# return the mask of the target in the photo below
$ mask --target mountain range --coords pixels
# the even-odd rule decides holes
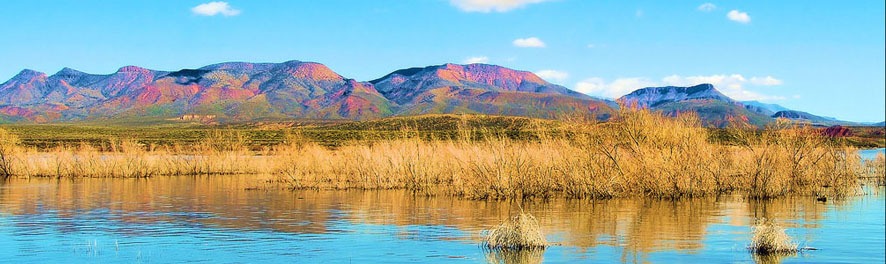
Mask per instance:
[[[214,64],[199,68],[174,71],[157,71],[134,66],[123,67],[111,74],[91,74],[67,68],[52,75],[26,69],[0,85],[0,122],[50,122],[143,119],[168,120],[193,120],[213,123],[276,119],[341,119],[362,120],[396,116],[444,113],[469,113],[553,118],[565,112],[576,112],[595,115],[599,120],[606,120],[616,114],[618,103],[645,107],[672,115],[689,111],[697,112],[707,125],[723,126],[738,118],[761,126],[779,116],[817,123],[838,123],[842,122],[759,102],[738,102],[722,94],[709,84],[686,87],[653,87],[640,89],[614,101],[595,98],[546,81],[533,73],[487,64],[448,64],[397,70],[380,78],[369,81],[359,81],[344,77],[322,64],[311,62],[289,61],[281,63],[258,63],[236,62]]]
[[[0,118],[8,122],[23,121],[41,122],[87,120],[140,117],[157,117],[210,116],[218,121],[242,121],[263,118],[370,119],[391,116],[436,113],[474,113],[512,115],[550,118],[563,111],[594,113],[605,119],[615,111],[605,102],[545,81],[532,73],[483,64],[457,65],[451,64],[399,70],[375,80],[363,82],[343,77],[320,63],[290,61],[282,63],[249,63],[239,62],[215,64],[196,69],[185,69],[171,72],[151,70],[133,66],[123,67],[111,74],[97,75],[66,68],[50,76],[31,70],[24,70],[0,86]]]

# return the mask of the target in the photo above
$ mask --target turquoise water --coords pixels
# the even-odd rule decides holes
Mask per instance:
[[[494,260],[495,255],[479,247],[481,233],[522,209],[536,216],[548,238],[557,244],[542,252],[511,257],[508,263],[582,263],[586,262],[697,263],[884,263],[886,199],[880,194],[853,197],[847,200],[822,202],[807,198],[749,201],[737,196],[728,196],[670,201],[651,199],[561,200],[528,203],[472,201],[442,197],[415,196],[405,191],[315,191],[255,190],[263,181],[253,176],[206,176],[202,177],[157,177],[150,179],[12,179],[0,185],[0,262],[15,263],[313,263],[480,263]],[[755,259],[747,251],[750,227],[756,217],[767,217],[780,222],[801,245],[820,249],[777,259]]]
[[[877,149],[869,149],[859,150],[859,152],[860,156],[864,159],[874,159],[878,153],[881,153],[886,154],[886,148],[879,148]]]

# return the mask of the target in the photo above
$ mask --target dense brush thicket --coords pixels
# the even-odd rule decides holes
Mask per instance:
[[[236,134],[218,133],[197,144],[154,147],[140,145],[132,140],[112,140],[110,146],[96,148],[88,145],[60,147],[44,151],[21,147],[14,136],[0,129],[0,176],[43,177],[146,177],[162,175],[232,174],[279,174],[279,181],[295,189],[406,189],[429,195],[443,194],[478,199],[528,198],[557,196],[602,198],[635,195],[673,198],[735,192],[758,198],[776,197],[791,194],[826,196],[840,196],[852,194],[860,188],[859,180],[883,171],[884,161],[862,162],[854,149],[835,144],[814,130],[781,121],[762,132],[746,126],[729,129],[730,145],[710,141],[710,131],[702,127],[697,116],[690,114],[668,117],[645,110],[624,109],[610,122],[598,123],[595,118],[579,117],[564,118],[561,128],[539,123],[533,132],[538,136],[528,140],[494,136],[467,125],[458,130],[458,139],[437,140],[414,136],[406,129],[398,139],[357,142],[336,147],[319,145],[296,133],[288,135],[284,143],[256,152],[249,149],[244,139]],[[468,125],[468,116],[460,121]]]

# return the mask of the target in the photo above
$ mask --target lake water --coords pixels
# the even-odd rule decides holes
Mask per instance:
[[[654,199],[555,200],[519,203],[513,202],[473,201],[443,197],[416,196],[404,191],[290,191],[273,189],[253,190],[265,180],[258,176],[201,176],[197,177],[158,177],[147,179],[11,179],[0,184],[0,262],[15,263],[258,263],[262,262],[329,263],[427,263],[454,262],[479,263],[506,258],[507,263],[582,263],[586,262],[693,263],[880,263],[884,262],[886,200],[881,193],[854,197],[844,201],[820,202],[808,197],[765,201],[744,200],[739,195],[670,201]],[[503,256],[487,252],[479,246],[481,231],[500,223],[521,208],[535,215],[549,239],[557,244],[542,252]],[[782,258],[756,259],[745,250],[750,238],[750,227],[756,217],[776,218],[801,245],[820,249]],[[882,188],[870,192],[882,193]]]
[[[875,149],[869,149],[859,150],[859,155],[864,159],[874,159],[878,153],[881,153],[886,154],[886,148],[879,148]]]

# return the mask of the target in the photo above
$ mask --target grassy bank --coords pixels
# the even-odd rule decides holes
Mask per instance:
[[[596,123],[593,118],[573,117],[556,122],[525,119],[504,119],[496,125],[483,126],[489,120],[471,117],[445,116],[447,122],[418,122],[414,125],[375,126],[371,129],[361,128],[368,137],[344,141],[331,147],[311,136],[320,128],[280,130],[278,142],[256,148],[248,135],[234,130],[210,131],[193,143],[149,144],[134,140],[109,140],[100,144],[62,145],[40,148],[24,145],[15,133],[0,132],[0,176],[31,177],[147,177],[163,175],[230,174],[248,173],[277,175],[280,183],[298,189],[406,189],[429,195],[452,195],[478,199],[536,198],[556,196],[602,198],[634,195],[672,198],[736,192],[752,197],[775,197],[796,194],[822,196],[841,196],[857,193],[861,179],[871,178],[871,171],[884,166],[883,158],[869,166],[863,163],[853,149],[820,134],[813,128],[796,127],[783,121],[764,131],[739,127],[714,135],[711,130],[701,127],[698,118],[692,115],[670,118],[646,111],[624,110],[614,122]],[[451,131],[446,134],[425,133],[418,124],[453,127],[429,131]],[[333,126],[357,126],[361,123],[346,123]]]

